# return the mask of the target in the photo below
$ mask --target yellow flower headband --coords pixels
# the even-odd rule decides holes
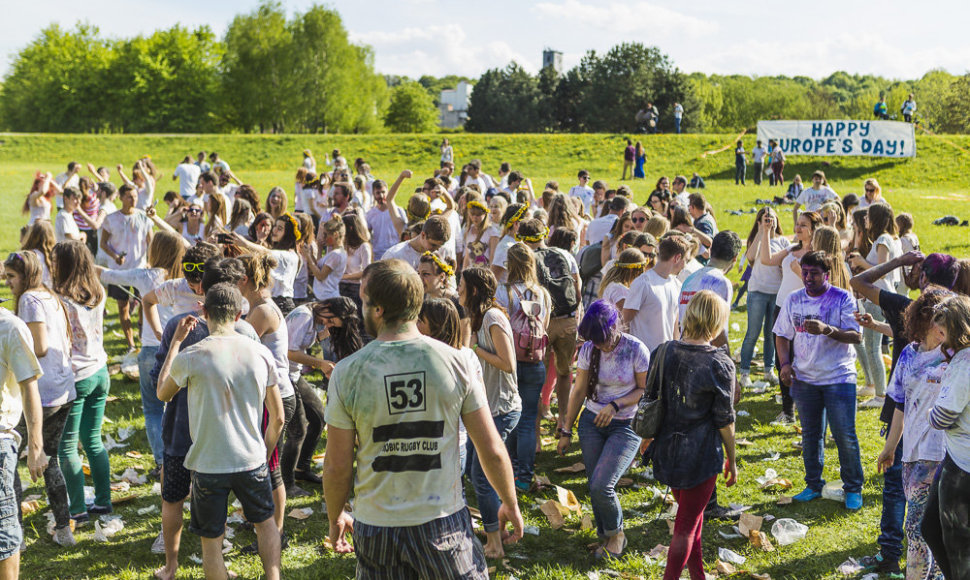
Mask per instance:
[[[411,212],[410,208],[406,208],[406,212],[410,222],[422,221],[427,220],[430,216],[432,212],[429,205],[429,208],[427,212],[423,217],[418,215]]]
[[[615,262],[614,265],[615,267],[625,269],[636,269],[643,268],[647,265],[645,262],[627,263],[619,262]]]
[[[299,227],[299,223],[297,219],[293,215],[289,213],[284,213],[281,217],[286,219],[293,225],[295,241],[300,241],[302,234]]]
[[[431,257],[439,269],[443,271],[447,276],[454,276],[454,268],[450,265],[445,262],[438,256],[430,251],[427,251],[422,255]]]
[[[516,235],[515,237],[516,241],[528,243],[539,243],[548,236],[549,230],[547,227],[544,227],[543,231],[536,234],[532,236]]]
[[[512,216],[510,217],[506,223],[506,226],[510,227],[515,223],[521,220],[527,209],[527,207],[524,203],[521,208]]]
[[[486,213],[489,213],[489,210],[487,206],[479,201],[473,200],[467,203],[468,208],[476,208]]]

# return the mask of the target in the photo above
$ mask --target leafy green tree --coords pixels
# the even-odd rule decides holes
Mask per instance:
[[[111,85],[118,88],[117,101],[112,108],[116,113],[120,128],[126,132],[212,132],[220,127],[217,116],[220,104],[217,98],[219,89],[222,46],[208,27],[201,27],[193,32],[176,25],[170,29],[156,32],[148,37],[138,37],[120,42],[116,48],[116,56],[108,73]]]
[[[968,105],[967,96],[970,92],[970,72],[954,80],[943,95],[940,104],[939,131],[949,133],[970,133],[970,105]]]
[[[434,131],[437,125],[438,117],[438,110],[427,90],[418,83],[412,82],[398,85],[392,90],[388,107],[384,117],[384,123],[386,128],[395,133],[426,133]]]
[[[80,23],[73,31],[65,31],[55,24],[43,29],[37,38],[15,56],[4,82],[3,98],[0,107],[4,121],[9,129],[14,131],[69,132],[99,131],[112,129],[111,115],[119,88],[108,85],[104,80],[113,60],[112,43],[101,38],[96,27]]]
[[[479,79],[471,96],[469,106],[469,119],[464,128],[471,132],[537,132],[546,129],[542,124],[539,106],[540,96],[537,80],[516,63],[513,62],[504,69],[492,69],[484,73]]]

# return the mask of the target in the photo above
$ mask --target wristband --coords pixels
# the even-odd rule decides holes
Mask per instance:
[[[620,409],[619,406],[614,402],[616,401],[610,401],[609,405],[613,407],[617,413],[618,411],[619,413]]]
[[[828,332],[823,333],[824,336],[829,336],[835,332],[835,328],[833,326],[829,325],[828,324],[827,329],[830,331]]]
[[[562,437],[566,437],[571,439],[571,438],[573,434],[571,430],[567,430],[559,428],[558,432],[561,438]]]

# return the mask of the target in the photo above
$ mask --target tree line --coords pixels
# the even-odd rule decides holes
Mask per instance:
[[[278,0],[267,0],[252,12],[235,16],[221,40],[207,25],[192,30],[179,26],[132,38],[106,39],[94,25],[78,24],[72,31],[50,25],[15,56],[0,89],[0,129],[19,132],[210,133],[231,132],[316,133],[431,132],[436,131],[438,94],[467,78],[458,76],[409,78],[381,75],[375,72],[371,47],[352,43],[337,11],[317,4],[289,18]],[[934,132],[970,134],[970,75],[956,76],[941,70],[932,70],[916,81],[894,81],[880,77],[837,72],[820,81],[805,77],[762,77],[686,74],[656,47],[624,42],[601,54],[590,50],[577,66],[560,75],[548,67],[533,75],[514,62],[504,68],[488,70],[475,80],[466,128],[469,132],[635,132],[635,114],[650,100],[660,111],[659,130],[673,131],[673,103],[680,102],[685,110],[683,129],[688,132],[721,132],[753,127],[759,119],[872,118],[872,107],[881,94],[895,112],[909,93],[916,94],[919,123]]]
[[[636,132],[635,114],[650,101],[660,111],[659,130],[671,133],[674,129],[673,106],[679,102],[685,110],[682,130],[695,133],[733,131],[754,127],[759,119],[788,119],[873,118],[873,108],[880,96],[885,97],[891,113],[897,113],[909,94],[914,94],[918,105],[917,121],[929,130],[945,133],[970,133],[970,102],[965,98],[970,88],[970,75],[956,76],[942,70],[932,70],[917,80],[903,81],[837,72],[820,81],[806,77],[685,74],[656,48],[636,43],[623,43],[600,55],[590,50],[577,66],[559,76],[549,67],[532,76],[514,61],[504,68],[487,70],[476,82],[469,109],[468,132]]]
[[[207,25],[193,30],[177,26],[145,36],[115,40],[103,38],[97,28],[83,23],[69,31],[52,24],[15,56],[0,93],[0,121],[6,130],[37,132],[306,132],[370,132],[382,129],[388,91],[384,78],[374,71],[372,49],[351,43],[337,11],[316,5],[288,20],[280,2],[268,1],[249,14],[237,15],[220,41]]]

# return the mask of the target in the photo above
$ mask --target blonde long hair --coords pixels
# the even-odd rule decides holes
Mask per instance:
[[[814,232],[812,242],[813,250],[823,252],[831,258],[832,264],[830,275],[830,283],[834,286],[848,290],[850,276],[846,264],[846,258],[842,248],[842,242],[838,230],[830,226],[818,226]]]
[[[628,288],[636,278],[645,271],[647,265],[646,258],[642,252],[636,248],[629,248],[624,250],[620,253],[610,269],[604,276],[600,284],[598,294],[598,298],[602,298],[606,289],[611,283],[616,282]]]

